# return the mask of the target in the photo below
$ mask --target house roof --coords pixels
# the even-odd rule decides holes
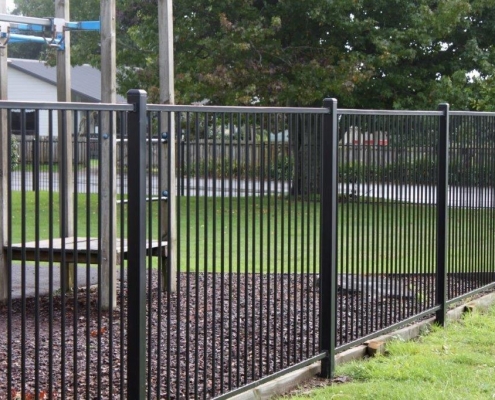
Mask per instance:
[[[75,66],[71,68],[72,92],[81,96],[86,101],[101,102],[101,71],[89,65],[82,65],[80,66]],[[8,66],[17,70],[25,73],[41,80],[56,86],[57,82],[57,78],[56,67],[50,66],[39,60],[15,59],[8,59]],[[117,95],[117,102],[127,102],[122,96]]]

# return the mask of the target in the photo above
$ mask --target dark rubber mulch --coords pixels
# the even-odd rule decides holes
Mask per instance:
[[[219,274],[215,275],[199,273],[180,274],[179,293],[168,295],[157,290],[158,275],[154,272],[149,276],[148,311],[146,319],[147,355],[146,366],[151,398],[210,398],[280,370],[318,354],[319,296],[315,276],[299,275]],[[125,352],[127,345],[127,288],[124,282],[116,311],[110,314],[98,309],[98,290],[81,288],[76,294],[45,296],[37,301],[33,298],[13,300],[10,314],[7,305],[0,305],[0,399],[8,399],[8,359],[12,362],[11,388],[20,396],[24,385],[24,399],[38,391],[38,398],[62,398],[62,390],[67,398],[91,399],[121,398],[127,398],[126,376],[127,367]],[[434,301],[435,280],[431,275],[390,277],[380,276],[371,278],[339,277],[337,324],[337,343],[342,345],[405,319],[431,307]],[[464,293],[480,286],[479,282],[450,277],[448,290],[455,288]],[[8,333],[10,327],[11,343]]]

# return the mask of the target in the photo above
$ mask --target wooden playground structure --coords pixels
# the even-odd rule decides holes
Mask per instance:
[[[9,299],[8,282],[12,261],[21,259],[25,261],[48,260],[49,253],[53,262],[64,262],[66,288],[73,287],[73,263],[83,262],[101,263],[102,308],[112,310],[116,305],[116,265],[125,260],[127,246],[124,239],[116,236],[116,207],[117,201],[115,156],[112,163],[108,154],[116,154],[116,124],[109,113],[102,113],[100,134],[112,131],[109,137],[113,139],[102,141],[101,175],[103,179],[100,196],[116,200],[102,203],[101,225],[107,227],[99,238],[74,238],[74,184],[73,169],[72,122],[69,112],[63,119],[59,112],[58,125],[59,135],[66,135],[63,145],[58,146],[58,161],[65,163],[59,167],[59,190],[64,192],[60,196],[59,211],[64,213],[64,218],[60,218],[59,237],[49,241],[21,243],[8,243],[8,215],[7,202],[3,200],[0,209],[0,295],[0,302]],[[85,23],[70,23],[69,0],[55,0],[55,18],[31,18],[6,14],[6,0],[0,0],[0,100],[8,100],[7,48],[9,39],[14,38],[28,41],[32,39],[11,34],[11,27],[19,28],[24,24],[37,25],[52,37],[52,45],[57,46],[57,102],[71,102],[70,29],[99,30],[101,38],[101,103],[116,104],[116,0],[101,0],[100,21],[89,21]],[[176,241],[175,214],[168,212],[168,206],[173,210],[175,206],[175,184],[168,186],[168,182],[175,182],[175,168],[171,168],[163,174],[160,185],[168,191],[167,201],[161,201],[162,212],[161,229],[166,235],[166,241],[153,241],[148,244],[148,253],[162,258],[169,277],[175,277],[176,257],[168,257]],[[161,103],[174,104],[172,28],[171,0],[158,0],[159,15],[160,59]],[[0,199],[6,199],[9,189],[6,171],[11,171],[8,162],[9,129],[6,109],[0,109]],[[173,118],[169,121],[166,113],[161,116],[163,126],[169,126],[174,131]],[[175,148],[174,135],[169,135],[168,146]],[[171,278],[168,287],[175,292],[176,283]],[[162,166],[175,165],[173,150],[171,163],[161,162]],[[6,251],[9,245],[12,251],[10,260]]]

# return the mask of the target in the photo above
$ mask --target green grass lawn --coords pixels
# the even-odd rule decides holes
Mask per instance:
[[[336,368],[336,377],[344,377],[348,383],[330,385],[303,395],[290,396],[291,399],[383,399],[391,400],[446,399],[495,399],[495,305],[485,315],[477,312],[466,316],[459,322],[451,323],[445,328],[433,327],[430,333],[410,342],[394,341],[387,345],[387,355],[341,365]]]
[[[320,203],[271,196],[239,198],[180,197],[178,203],[178,243],[180,254],[179,264],[184,271],[198,270],[244,272],[291,272],[296,271],[317,272],[319,263],[320,219]],[[339,241],[338,264],[341,271],[361,274],[382,273],[433,272],[436,254],[436,210],[431,206],[362,201],[339,204]],[[451,209],[450,214],[449,256],[451,271],[481,270],[490,268],[494,261],[491,256],[495,238],[495,211],[479,209]],[[48,238],[52,226],[54,237],[58,237],[58,193],[52,194],[53,214],[50,216],[49,193],[41,191],[39,195],[37,208],[35,192],[26,192],[23,199],[20,191],[12,193],[12,240],[16,243],[22,241],[23,231],[27,241],[34,240],[36,236],[35,226],[39,221],[39,238]],[[96,194],[79,194],[77,201],[77,236],[98,236],[99,217],[98,198]],[[147,213],[153,225],[147,231],[155,240],[158,236],[158,202],[148,203]],[[122,225],[126,236],[126,224],[117,206],[118,236]],[[124,216],[128,211],[124,205]]]

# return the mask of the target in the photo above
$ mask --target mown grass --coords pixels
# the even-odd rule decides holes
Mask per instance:
[[[291,197],[259,196],[235,198],[193,197],[178,197],[178,243],[180,254],[179,264],[184,271],[291,272],[297,271],[318,272],[320,236],[320,203],[301,200]],[[436,212],[433,206],[364,201],[339,204],[338,264],[340,271],[355,274],[388,273],[433,272],[436,260]],[[482,270],[491,269],[495,235],[494,211],[489,209],[451,209],[450,214],[449,256],[451,271]],[[52,226],[54,238],[58,236],[59,213],[58,208],[58,193],[53,193],[51,200],[48,193],[41,191],[36,208],[36,193],[12,192],[12,242],[19,243],[25,235],[27,242],[36,238],[36,225],[39,225],[39,238],[48,238]],[[77,201],[76,236],[98,236],[99,211],[97,194],[79,194]],[[159,202],[148,203],[147,215],[152,223],[147,235],[155,239],[159,237],[158,218]],[[126,216],[121,222],[121,213],[117,207],[117,232],[126,234]]]
[[[326,387],[314,390],[307,394],[290,396],[291,400],[302,399],[395,399],[399,400],[436,399],[495,399],[495,306],[485,313],[476,312],[465,316],[460,322],[450,323],[445,329],[433,326],[432,331],[416,340],[408,342],[392,341],[387,347],[387,354],[372,359],[348,363],[336,368],[336,377],[346,377],[349,383],[337,384],[330,384]]]

